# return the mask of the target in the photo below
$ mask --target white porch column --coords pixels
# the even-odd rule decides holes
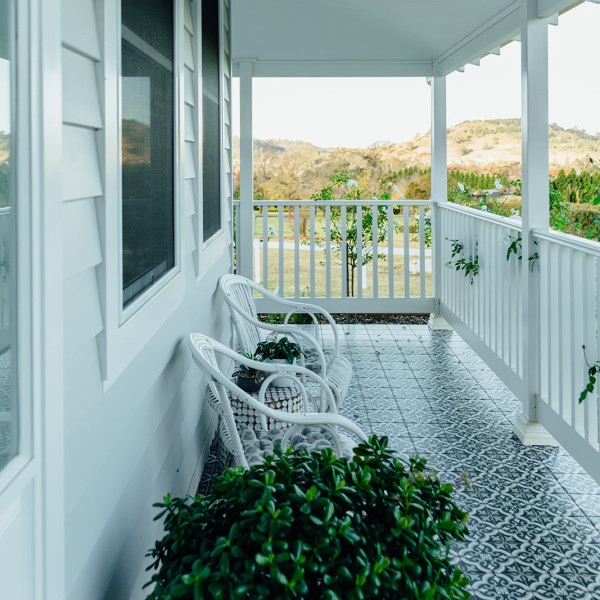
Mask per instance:
[[[539,315],[540,273],[538,264],[531,270],[527,259],[536,252],[531,235],[531,229],[549,229],[549,153],[548,130],[548,21],[537,17],[537,0],[522,0],[521,10],[522,78],[522,182],[523,296],[522,300],[524,380],[521,393],[522,409],[514,428],[515,433],[525,445],[556,445],[554,439],[536,420],[536,405],[538,394],[540,348],[539,343],[540,322]]]
[[[237,273],[253,280],[253,222],[254,218],[253,205],[253,139],[252,110],[252,60],[239,62],[240,84],[240,204],[239,210],[240,214],[237,231],[237,249],[236,253]]]
[[[443,233],[440,226],[440,212],[438,205],[447,202],[447,125],[446,102],[446,77],[434,77],[430,79],[431,89],[431,199],[436,203],[433,207],[432,233],[433,251],[432,271],[433,277],[432,285],[435,302],[435,313],[431,315],[429,325],[431,329],[449,329],[450,327],[440,315],[441,286],[442,272],[442,253]]]

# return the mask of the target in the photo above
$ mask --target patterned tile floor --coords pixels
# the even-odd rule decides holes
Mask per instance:
[[[457,482],[466,471],[473,487],[456,491],[457,502],[470,513],[468,540],[454,548],[455,559],[471,580],[471,592],[476,600],[507,600],[600,599],[600,488],[562,448],[523,447],[511,431],[519,409],[517,400],[455,332],[433,332],[423,325],[343,325],[342,350],[353,363],[354,375],[350,391],[340,412],[359,423],[366,432],[389,436],[391,445],[404,457],[417,452],[428,459],[444,481]]]

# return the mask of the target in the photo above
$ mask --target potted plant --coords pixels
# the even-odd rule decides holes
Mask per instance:
[[[305,355],[299,344],[290,340],[286,336],[278,340],[267,340],[258,344],[254,355],[259,359],[269,363],[294,364],[295,360]],[[280,377],[275,379],[270,383],[275,387],[288,387],[294,384],[291,378]]]
[[[255,368],[241,364],[236,374],[236,384],[243,390],[249,393],[257,393],[259,390],[266,376],[266,372]],[[253,360],[262,360],[255,355],[246,352],[243,357]]]
[[[217,478],[213,493],[195,498],[165,498],[156,519],[164,519],[164,536],[149,552],[152,590],[147,600],[211,598],[235,598],[251,600],[364,599],[398,600],[437,599],[465,600],[469,598],[468,581],[451,559],[450,546],[465,539],[467,514],[454,503],[452,485],[441,483],[436,474],[428,469],[425,460],[413,456],[408,463],[399,460],[389,448],[387,438],[373,438],[355,448],[353,460],[337,457],[332,450],[275,452],[265,463],[245,469],[228,469],[224,476]]]

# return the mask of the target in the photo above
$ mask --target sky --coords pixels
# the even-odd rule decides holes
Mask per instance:
[[[307,141],[322,147],[365,147],[379,141],[402,142],[426,133],[430,127],[430,89],[423,78],[310,79],[258,78],[254,80],[254,137],[258,139],[280,138]],[[584,3],[560,17],[559,27],[549,26],[549,120],[567,128],[577,127],[592,133],[600,133],[600,50],[596,44],[597,32],[600,28],[600,4]],[[482,59],[480,66],[467,65],[464,73],[451,73],[447,81],[447,113],[449,127],[466,120],[520,117],[520,43],[513,42],[502,48],[501,56],[491,55]],[[0,92],[0,131],[10,129],[8,94]],[[0,91],[9,90],[9,62],[0,58]],[[239,135],[239,121],[236,101],[239,97],[239,80],[235,77],[233,93],[234,135]]]
[[[253,83],[253,126],[255,139],[285,139],[306,141],[322,147],[366,147],[379,141],[402,142],[424,134],[430,129],[430,88],[423,78],[304,79],[256,78]],[[560,17],[559,26],[549,26],[549,120],[567,128],[577,127],[592,133],[600,133],[600,52],[596,42],[600,21],[600,5],[584,3]],[[507,118],[521,118],[520,42],[512,42],[502,48],[500,56],[490,55],[481,60],[481,66],[467,65],[464,73],[454,72],[447,77],[447,115],[449,128],[466,120]],[[237,105],[239,98],[239,81],[236,77],[233,83],[233,135],[239,135],[239,116]]]

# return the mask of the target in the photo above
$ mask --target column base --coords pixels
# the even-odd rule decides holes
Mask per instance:
[[[537,421],[530,421],[523,413],[519,413],[513,431],[522,443],[526,446],[530,446],[539,445],[556,447],[560,445],[550,433]]]
[[[453,329],[443,317],[439,314],[431,313],[429,318],[428,325],[431,330],[447,330],[452,331]]]

